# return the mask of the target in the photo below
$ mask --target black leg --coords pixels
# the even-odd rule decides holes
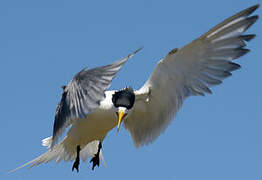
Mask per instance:
[[[73,172],[75,168],[77,171],[78,173],[79,171],[80,157],[79,158],[80,154],[79,156],[80,152],[80,149],[81,151],[80,146],[79,144],[77,147],[77,156],[73,165],[72,170]]]
[[[90,161],[90,163],[93,162],[92,169],[93,171],[96,165],[97,166],[99,167],[100,161],[99,154],[102,147],[101,141],[100,143],[99,141],[98,150],[98,151],[95,155]]]

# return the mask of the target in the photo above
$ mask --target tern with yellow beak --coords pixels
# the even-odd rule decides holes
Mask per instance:
[[[250,16],[260,5],[255,5],[240,12],[222,22],[197,39],[180,49],[172,49],[163,59],[159,61],[150,77],[140,89],[134,91],[130,86],[120,90],[108,90],[114,77],[127,60],[140,50],[141,48],[128,55],[128,56],[109,65],[92,69],[84,69],[74,76],[70,83],[63,87],[62,97],[57,107],[55,117],[53,131],[53,135],[43,140],[43,145],[49,147],[48,151],[31,161],[21,166],[15,170],[28,165],[31,167],[55,159],[58,163],[60,160],[69,161],[74,161],[72,169],[79,170],[80,159],[84,161],[90,156],[93,165],[92,170],[102,160],[103,162],[102,149],[102,143],[109,131],[117,126],[117,132],[122,124],[129,132],[136,147],[140,147],[153,142],[161,133],[165,131],[186,98],[190,96],[203,96],[208,93],[211,94],[210,87],[221,84],[224,79],[231,76],[231,72],[240,68],[238,64],[232,61],[250,52],[245,47],[247,43],[256,36],[253,34],[243,34],[258,19],[258,15]],[[58,139],[62,134],[68,127],[67,135],[58,143]]]

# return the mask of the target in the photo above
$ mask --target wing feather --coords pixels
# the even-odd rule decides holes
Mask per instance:
[[[105,92],[109,87],[113,79],[121,68],[129,58],[142,49],[140,48],[130,54],[126,57],[119,60],[109,65],[92,69],[85,68],[77,74],[74,77],[68,85],[64,88],[60,103],[58,104],[55,117],[53,132],[53,137],[51,147],[53,147],[57,141],[58,137],[62,134],[66,127],[70,125],[75,119],[80,118],[84,118],[85,120],[87,114],[91,112],[94,108],[98,107],[100,103],[105,97]]]
[[[205,34],[179,50],[175,49],[170,52],[163,60],[159,61],[156,67],[148,80],[139,90],[135,92],[136,96],[136,100],[133,111],[125,122],[125,126],[130,133],[136,147],[138,147],[152,142],[165,130],[181,106],[185,98],[195,95],[203,96],[207,93],[212,93],[209,87],[216,85],[221,84],[223,79],[231,76],[231,72],[241,67],[231,61],[246,54],[249,50],[244,48],[247,42],[254,38],[255,34],[242,35],[258,18],[258,16],[250,16],[260,5],[256,5],[242,11],[220,23]]]

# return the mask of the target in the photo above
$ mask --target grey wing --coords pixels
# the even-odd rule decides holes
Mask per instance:
[[[77,74],[74,77],[68,85],[64,88],[60,103],[58,104],[56,112],[53,130],[53,136],[52,140],[51,147],[53,147],[59,137],[68,125],[78,118],[86,118],[87,113],[91,113],[92,109],[98,107],[101,100],[103,100],[105,96],[104,92],[109,88],[113,79],[117,73],[127,60],[140,50],[143,48],[140,48],[130,54],[126,57],[119,60],[109,65],[88,70],[89,69],[85,68]]]
[[[240,12],[224,21],[199,38],[179,50],[177,49],[172,50],[163,60],[159,61],[156,67],[147,82],[136,93],[136,99],[133,111],[128,120],[124,122],[126,127],[130,133],[134,142],[137,147],[154,141],[167,127],[174,118],[177,112],[181,106],[185,98],[194,95],[204,95],[211,92],[210,87],[222,83],[222,80],[230,76],[232,71],[241,67],[232,61],[246,54],[250,50],[243,48],[246,46],[246,42],[251,40],[256,35],[246,35],[242,34],[258,19],[258,16],[248,16],[260,6],[256,5]]]

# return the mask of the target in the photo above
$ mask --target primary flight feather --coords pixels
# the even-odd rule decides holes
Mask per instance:
[[[49,150],[35,159],[19,167],[15,170],[28,165],[31,167],[55,159],[58,163],[60,160],[71,161],[75,160],[72,169],[79,170],[80,159],[85,160],[90,156],[93,167],[98,166],[101,158],[104,163],[102,152],[102,143],[108,132],[115,127],[119,128],[122,122],[132,137],[135,146],[139,147],[152,142],[165,130],[174,117],[186,98],[190,96],[203,96],[207,93],[212,94],[210,87],[221,84],[224,79],[230,76],[232,71],[241,68],[238,64],[232,61],[250,52],[246,47],[246,43],[254,38],[255,34],[243,34],[258,19],[258,15],[250,16],[260,5],[255,5],[240,12],[222,22],[197,39],[180,49],[174,49],[167,54],[166,57],[159,61],[150,77],[142,87],[138,90],[133,90],[130,86],[120,90],[107,90],[116,74],[129,58],[141,50],[141,48],[135,51],[124,58],[109,65],[92,69],[84,69],[74,76],[70,83],[66,86],[63,86],[63,91],[61,99],[57,107],[54,124],[53,135],[43,140],[43,145],[49,147]],[[56,144],[60,135],[65,131],[66,127],[69,127],[67,134],[58,144]]]

